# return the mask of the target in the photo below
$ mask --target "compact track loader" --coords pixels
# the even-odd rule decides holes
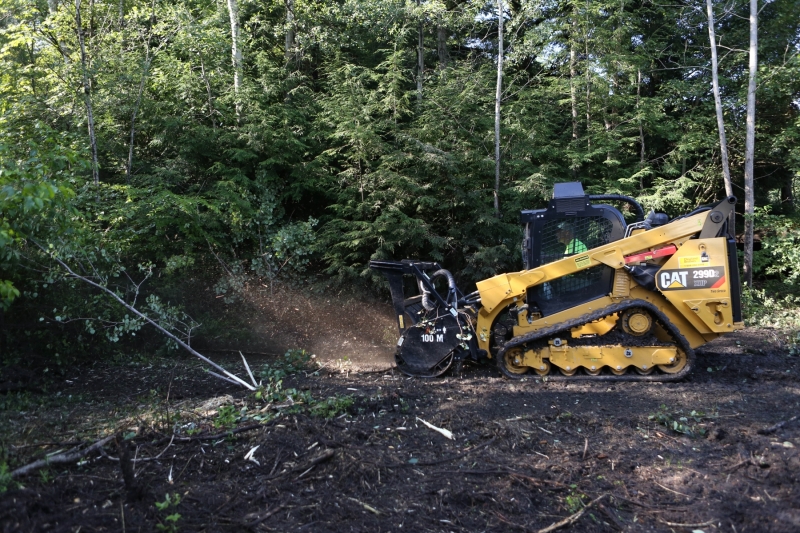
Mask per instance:
[[[651,212],[645,219],[641,206],[632,198],[618,195],[587,196],[579,182],[555,184],[553,198],[546,209],[522,211],[524,271],[497,275],[477,283],[477,291],[465,295],[457,288],[454,276],[437,263],[411,260],[370,262],[370,268],[382,272],[388,280],[400,334],[395,355],[398,369],[409,376],[436,377],[465,360],[495,359],[502,374],[515,380],[530,374],[556,379],[577,379],[643,381],[668,381],[681,379],[691,371],[695,360],[694,349],[726,333],[743,328],[739,275],[733,223],[735,196],[671,220],[664,214]],[[619,210],[600,201],[626,201],[636,214],[636,222],[627,225]],[[407,288],[416,294],[406,298]]]

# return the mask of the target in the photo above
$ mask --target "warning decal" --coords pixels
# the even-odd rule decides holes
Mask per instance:
[[[715,289],[725,286],[725,271],[723,267],[708,267],[706,268],[697,268],[675,269],[662,270],[657,273],[657,285],[660,290]]]
[[[583,268],[589,266],[591,263],[590,257],[587,255],[583,255],[585,256],[576,257],[574,260],[577,268]]]
[[[703,263],[701,256],[685,256],[679,258],[679,267],[683,268],[702,267]],[[708,259],[706,256],[706,263]]]

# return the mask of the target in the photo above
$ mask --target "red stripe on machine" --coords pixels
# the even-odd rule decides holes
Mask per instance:
[[[726,280],[725,276],[722,276],[720,279],[711,286],[712,290],[714,288],[718,288],[724,285],[724,284]]]
[[[624,259],[626,264],[637,262],[642,262],[656,258],[672,255],[677,251],[677,247],[674,245],[670,245],[659,249],[626,256]]]

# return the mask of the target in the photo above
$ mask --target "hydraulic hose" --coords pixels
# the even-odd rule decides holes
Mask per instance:
[[[455,302],[450,302],[449,296],[456,294],[456,284],[453,276],[447,269],[440,269],[433,273],[430,278],[431,284],[436,279],[443,276],[447,278],[448,284],[448,297],[443,299],[449,303],[447,304],[455,305]],[[418,284],[422,297],[422,304],[425,309],[429,311],[433,310],[436,306],[436,302],[431,299],[431,294],[425,285],[421,280],[418,280]]]
[[[607,194],[605,195],[590,195],[590,200],[600,200],[598,201],[609,200],[622,201],[628,203],[634,210],[636,217],[635,221],[640,222],[644,220],[644,211],[641,205],[638,201],[631,197],[623,195],[611,194]]]

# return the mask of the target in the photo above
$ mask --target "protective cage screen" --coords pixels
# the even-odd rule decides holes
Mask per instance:
[[[603,217],[571,217],[545,221],[541,230],[540,265],[542,265],[584,252],[605,244],[609,243],[613,228],[613,222]],[[532,288],[529,292],[529,300],[534,300],[544,314],[549,315],[590,300],[603,296],[609,292],[612,277],[607,266],[599,265]]]

